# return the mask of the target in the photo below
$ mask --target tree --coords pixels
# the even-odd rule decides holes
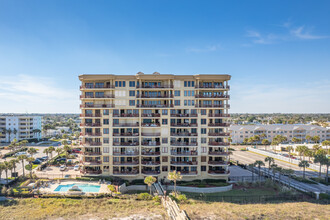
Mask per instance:
[[[249,142],[249,138],[244,138],[243,143],[246,144]]]
[[[300,139],[299,139],[295,137],[293,137],[292,140],[292,142],[296,144],[300,142]]]
[[[314,136],[313,135],[312,140],[314,143],[318,143],[320,139],[320,137],[318,136]]]
[[[251,169],[252,177],[252,182],[254,182],[254,170],[253,170],[255,166],[255,164],[253,163],[252,163],[247,166]]]
[[[275,162],[273,161],[275,161],[273,157],[268,156],[268,157],[265,158],[265,162],[268,162],[268,176],[270,173],[271,164]]]
[[[14,172],[15,173],[16,173],[17,163],[19,163],[19,160],[15,159],[9,161],[12,165]],[[15,179],[17,178],[16,176]]]
[[[312,138],[310,135],[306,135],[305,140],[306,138],[307,142],[308,144]]]
[[[27,160],[28,157],[25,155],[20,155],[19,157],[18,155],[18,160],[20,160],[22,164],[23,172],[23,176],[25,176],[25,171],[24,160]]]
[[[5,164],[1,162],[0,163],[0,179],[1,181],[1,176],[3,171],[5,171]]]
[[[315,155],[316,153],[319,149],[321,149],[320,145],[315,144],[314,146],[313,144],[313,151]]]
[[[283,172],[283,168],[278,166],[275,168],[276,170],[279,174],[279,183],[281,180],[281,175]]]
[[[52,155],[55,150],[54,146],[50,146],[48,149],[50,156],[51,159],[52,157]]]
[[[326,140],[322,142],[322,146],[325,146],[326,148],[327,150],[329,145],[330,147],[330,141],[328,140]]]
[[[11,136],[12,130],[10,129],[8,129],[6,130],[9,136],[9,141],[7,142],[11,142]]]
[[[302,154],[303,156],[303,161],[305,159],[305,155],[308,150],[308,147],[304,145],[300,145],[296,147],[296,151],[299,152],[300,160],[301,158]]]
[[[58,156],[64,151],[60,148],[58,148],[55,150],[58,155]]]
[[[260,136],[259,135],[256,135],[253,137],[253,141],[256,145],[257,147],[257,145],[260,140]]]
[[[156,178],[152,176],[148,176],[144,179],[144,183],[148,185],[150,189],[150,196],[151,194],[151,189],[152,183],[153,185],[156,181]]]
[[[266,146],[270,144],[270,143],[267,139],[263,139],[261,143],[263,145],[265,145],[265,149],[266,151]]]
[[[285,174],[289,176],[288,180],[289,184],[289,188],[290,186],[290,182],[291,178],[294,173],[294,170],[292,169],[283,169],[284,173]]]
[[[43,153],[45,153],[48,158],[49,151],[48,147],[47,149],[46,147],[43,151]]]
[[[4,161],[3,163],[4,165],[4,169],[6,176],[6,181],[8,185],[8,171],[10,167],[10,165],[8,161]]]
[[[303,168],[303,178],[305,178],[305,169],[310,166],[309,165],[308,161],[302,160],[304,161],[300,161],[298,166]]]
[[[67,140],[63,140],[62,143],[62,145],[67,145],[68,143],[68,141]]]
[[[259,171],[259,183],[261,180],[261,166],[264,166],[265,165],[263,161],[259,160],[255,161],[255,166],[257,166]]]
[[[36,160],[32,157],[28,157],[30,158],[27,158],[27,160],[29,164],[26,166],[29,166],[25,168],[29,168],[28,169],[30,172],[30,177],[32,180],[32,175],[33,161],[34,161]]]
[[[14,127],[13,132],[13,133],[16,138],[17,131],[16,127],[15,129]],[[16,139],[16,141],[17,141],[17,140]]]
[[[286,149],[287,150],[289,154],[289,158],[291,158],[291,152],[293,151],[293,147],[291,146],[287,146]]]
[[[175,194],[177,194],[176,189],[176,184],[177,180],[181,180],[182,178],[182,177],[181,173],[176,171],[176,170],[173,171],[168,173],[167,179],[174,182],[174,190]]]
[[[330,164],[330,158],[326,157],[325,161],[324,159],[324,164],[326,167],[326,181],[327,183],[329,179],[328,174],[330,172],[328,172]]]
[[[307,149],[304,154],[308,157],[308,161],[310,161],[310,158],[314,156],[314,152],[312,150],[308,149]]]
[[[319,168],[320,166],[319,171],[319,177],[321,177],[321,171],[322,165],[325,165],[326,163],[327,157],[324,155],[320,154],[316,154],[314,157],[314,163],[319,163]]]
[[[275,169],[279,166],[277,164],[273,163],[271,166],[272,171],[274,179],[275,179],[275,174],[277,170]]]
[[[32,157],[34,157],[32,156],[38,152],[39,151],[35,148],[30,147],[27,151],[31,156]]]

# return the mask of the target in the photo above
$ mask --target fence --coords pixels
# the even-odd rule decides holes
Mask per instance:
[[[266,181],[266,178],[264,176],[260,176],[259,178],[258,174],[255,174],[252,176],[253,175],[249,176],[229,176],[229,181],[238,182],[260,182],[258,181],[262,182]]]
[[[250,147],[248,147],[248,150],[252,152],[258,153],[263,155],[273,157],[273,158],[281,160],[298,165],[300,161],[300,160],[290,158],[270,152],[257,149]],[[310,164],[309,168],[314,170],[319,171],[320,167],[319,165],[311,164]],[[325,167],[321,167],[321,172],[326,173],[326,169]]]

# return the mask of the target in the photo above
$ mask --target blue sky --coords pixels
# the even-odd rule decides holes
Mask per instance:
[[[0,112],[38,112],[42,113],[67,112],[79,113],[79,84],[78,75],[85,73],[135,74],[140,71],[147,73],[156,72],[178,74],[225,73],[232,75],[231,86],[231,113],[248,112],[252,113],[263,112],[330,113],[330,1],[263,1],[191,1],[172,1],[142,0],[108,1],[29,0],[0,0]]]

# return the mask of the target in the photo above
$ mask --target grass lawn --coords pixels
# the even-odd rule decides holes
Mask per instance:
[[[305,202],[284,203],[270,204],[245,204],[243,205],[230,203],[212,202],[214,203],[206,202],[194,202],[189,204],[181,204],[180,208],[185,210],[190,218],[195,220],[210,219],[223,219],[227,220],[238,219],[264,219],[279,220],[284,219],[288,220],[293,219],[304,219],[309,220],[314,219],[323,220],[329,219],[330,213],[330,205],[323,205]]]
[[[152,219],[166,219],[166,212],[162,205],[153,201],[138,201],[134,199],[15,199],[15,200],[0,203],[0,219],[107,219],[123,217],[134,217],[131,219],[145,219],[149,217]]]

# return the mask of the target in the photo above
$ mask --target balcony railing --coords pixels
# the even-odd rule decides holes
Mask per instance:
[[[129,132],[125,133],[113,133],[113,136],[139,136],[139,133],[136,133]]]
[[[171,145],[174,146],[197,146],[197,142],[171,142]]]
[[[173,165],[196,165],[199,163],[196,161],[171,161],[170,164]]]
[[[90,170],[86,170],[84,171],[83,172],[83,173],[88,174],[100,174],[103,172],[100,170],[94,171]]]
[[[92,99],[96,98],[95,99],[101,98],[99,99],[106,98],[115,98],[115,95],[113,94],[109,95],[99,95],[93,96],[95,95],[91,96],[93,95],[80,95],[81,100],[83,98],[94,98]]]
[[[113,114],[113,117],[139,117],[139,114],[125,113],[121,114]]]
[[[227,165],[230,163],[226,161],[208,161],[208,164],[213,165]]]
[[[81,123],[80,126],[83,127],[101,127],[102,126],[101,123]]]
[[[171,126],[176,127],[196,127],[199,125],[196,123],[171,123]]]
[[[100,152],[85,152],[87,151],[81,153],[84,155],[89,156],[99,156],[103,154]]]
[[[139,152],[137,151],[126,152],[122,152],[114,151],[113,154],[117,156],[135,156],[139,155]]]
[[[82,108],[114,108],[115,106],[115,104],[83,104],[79,106]]]
[[[171,114],[171,117],[196,117],[199,115],[195,114]]]
[[[158,165],[161,163],[158,161],[141,161],[141,164],[146,165],[152,165],[153,166]]]
[[[136,107],[141,108],[167,108],[175,106],[172,104],[161,104],[153,105],[141,104],[137,104]]]
[[[139,122],[135,122],[137,123],[127,123],[113,124],[113,127],[139,127]]]
[[[103,162],[99,161],[95,161],[92,160],[88,161],[83,161],[82,163],[85,165],[99,165]]]
[[[145,146],[160,146],[160,142],[152,141],[148,142],[142,142],[142,145]]]
[[[195,151],[181,152],[171,151],[171,155],[180,156],[197,156],[198,154],[199,153]]]
[[[123,172],[119,171],[114,171],[113,174],[116,175],[138,175],[139,172],[137,171],[127,171]]]
[[[231,143],[223,142],[210,141],[208,144],[208,145],[217,146],[229,146],[230,144]]]
[[[140,163],[137,161],[133,161],[127,162],[129,161],[124,162],[120,161],[121,162],[113,162],[113,165],[137,165]]]
[[[197,94],[196,93],[195,98],[230,98],[230,96],[228,95],[209,95]]]
[[[153,152],[143,151],[142,150],[141,155],[148,156],[155,156],[160,155],[160,154],[159,150],[158,152]]]
[[[160,135],[160,133],[145,133],[143,132],[142,131],[141,136],[148,136],[159,137]]]
[[[224,132],[220,133],[214,133],[210,132],[209,131],[208,136],[230,136],[230,133],[222,133]]]
[[[212,108],[230,108],[230,105],[228,104],[195,104],[195,107],[199,107]]]
[[[102,89],[115,88],[115,86],[111,85],[96,86],[95,85],[91,86],[87,86],[83,85],[84,86],[80,86],[80,89]]]
[[[196,175],[199,173],[196,171],[180,171],[181,175]]]
[[[80,114],[80,117],[102,117],[102,115],[100,114]]]
[[[103,144],[100,142],[82,142],[83,145],[90,146],[100,146]]]
[[[136,95],[136,98],[174,98],[174,96],[172,95],[148,95],[142,94],[140,95]]]
[[[160,171],[150,171],[142,170],[143,175],[144,174],[151,175],[156,175],[160,174]]]
[[[208,126],[217,127],[228,127],[231,125],[228,123],[208,123]]]
[[[142,123],[142,127],[159,127],[160,125],[160,123]]]
[[[114,142],[113,145],[116,146],[138,146],[139,144],[139,142]]]
[[[173,88],[173,85],[137,85],[136,88]]]
[[[230,114],[221,114],[223,113],[219,114],[215,114],[209,113],[208,116],[211,117],[230,117]]]
[[[81,136],[102,136],[102,133],[87,133],[83,134],[83,132],[79,134],[83,135]]]
[[[228,152],[214,151],[209,151],[208,154],[211,155],[222,155],[227,156],[228,154]]]
[[[229,174],[230,172],[231,171],[227,171],[213,170],[209,170],[208,173],[214,175],[218,175]]]
[[[158,113],[152,113],[148,114],[142,114],[141,117],[160,117],[160,114]]]
[[[209,88],[224,89],[230,89],[230,86],[218,85],[195,85],[195,88],[198,88],[196,89],[200,88],[204,88],[208,89]]]
[[[198,133],[193,133],[183,132],[177,133],[173,132],[172,131],[171,136],[198,136]]]

